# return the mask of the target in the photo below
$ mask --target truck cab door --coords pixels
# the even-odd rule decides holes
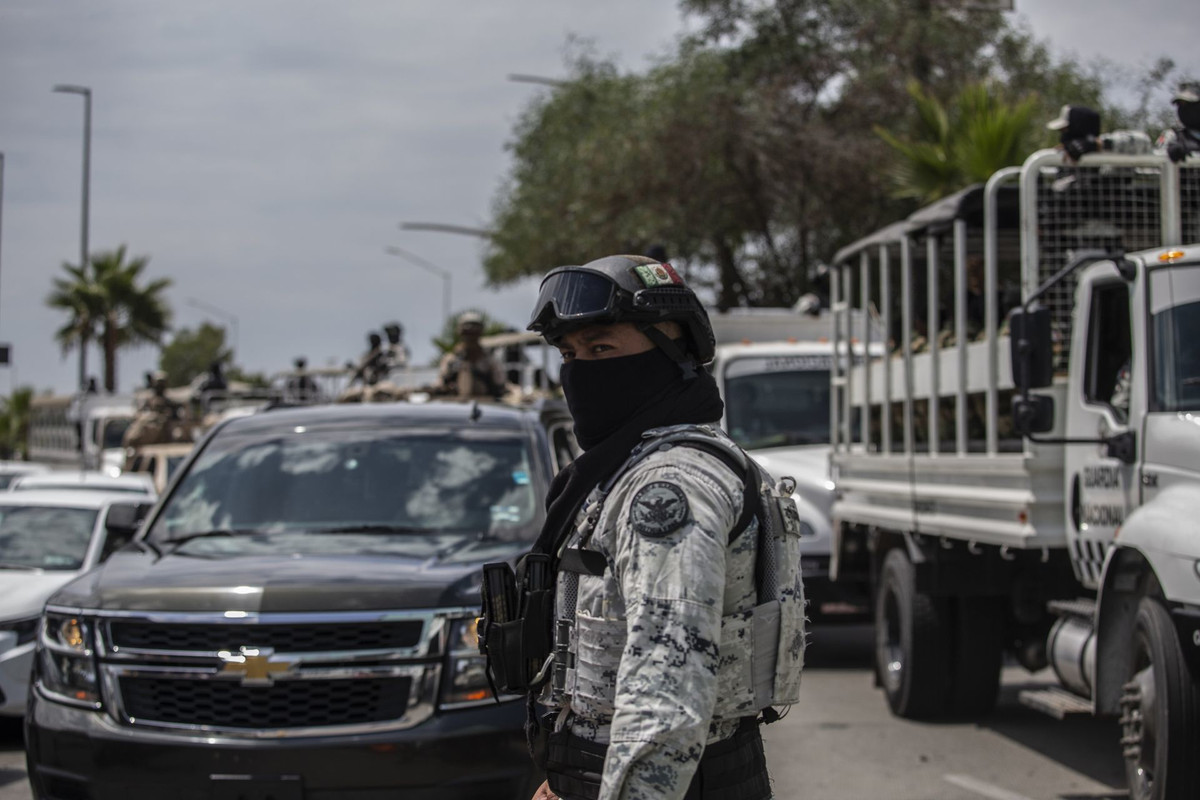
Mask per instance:
[[[1076,295],[1076,323],[1072,338],[1066,414],[1067,437],[1075,439],[1096,439],[1098,444],[1069,444],[1065,446],[1065,483],[1066,529],[1071,558],[1078,578],[1088,587],[1099,585],[1105,556],[1117,530],[1137,503],[1136,456],[1141,447],[1130,424],[1143,400],[1138,376],[1144,369],[1139,353],[1133,346],[1133,321],[1130,285],[1121,278],[1112,264],[1101,264],[1082,273]]]

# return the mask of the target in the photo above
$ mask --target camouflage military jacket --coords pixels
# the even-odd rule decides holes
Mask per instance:
[[[686,791],[706,744],[731,736],[739,718],[755,713],[746,618],[756,602],[754,575],[757,521],[731,543],[729,537],[743,504],[743,480],[714,455],[691,447],[676,446],[649,454],[620,477],[600,504],[597,491],[585,504],[566,547],[601,553],[607,565],[602,575],[560,573],[556,594],[556,618],[572,620],[567,647],[572,657],[564,678],[549,687],[547,701],[559,710],[556,727],[593,742],[608,744],[599,800],[679,800]],[[664,427],[646,434],[664,434],[678,429]],[[558,625],[559,636],[569,626]]]

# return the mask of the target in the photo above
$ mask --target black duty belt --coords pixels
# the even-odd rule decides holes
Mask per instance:
[[[742,720],[735,733],[730,738],[707,745],[683,800],[769,800],[771,793],[758,721],[752,716]],[[547,773],[550,789],[563,800],[598,800],[607,746],[582,739],[565,732],[550,734]]]

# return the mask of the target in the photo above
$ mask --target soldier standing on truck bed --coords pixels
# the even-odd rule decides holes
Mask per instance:
[[[1193,153],[1200,152],[1200,82],[1186,82],[1179,85],[1172,102],[1175,106],[1180,125],[1166,130],[1160,136],[1157,142],[1158,148],[1168,156],[1172,162],[1179,163]]]
[[[148,377],[151,394],[138,409],[134,420],[124,434],[122,444],[126,449],[152,444],[166,443],[185,440],[187,420],[184,418],[181,404],[167,396],[167,380],[165,372],[159,371]]]
[[[1151,139],[1142,131],[1120,130],[1101,134],[1101,116],[1091,108],[1069,104],[1063,106],[1058,117],[1045,125],[1049,130],[1060,131],[1060,146],[1071,163],[1076,163],[1084,155],[1095,152],[1107,152],[1124,155],[1143,155],[1152,153]]]
[[[439,364],[438,393],[466,398],[479,397],[498,399],[506,392],[507,384],[502,366],[479,344],[485,327],[481,315],[473,312],[464,312],[457,319],[457,332],[460,340],[450,352],[445,354]]]

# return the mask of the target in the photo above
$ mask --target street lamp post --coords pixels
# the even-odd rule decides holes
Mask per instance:
[[[207,303],[194,298],[187,298],[186,303],[190,306],[222,318],[230,322],[232,329],[232,352],[236,354],[238,346],[238,340],[239,320],[237,315]]]
[[[3,208],[4,173],[5,162],[4,161],[4,153],[0,151],[0,244],[2,244],[2,230]]]
[[[451,286],[452,274],[447,270],[397,246],[386,246],[384,249],[385,253],[401,258],[440,276],[443,281],[443,318],[446,322],[450,319],[451,297]]]
[[[507,79],[512,82],[527,83],[543,85],[556,88],[569,85],[570,81],[542,76],[526,74],[514,74],[507,75]]]
[[[400,222],[398,226],[401,230],[440,232],[470,236],[487,240],[493,237],[493,231],[483,228],[444,223],[430,222]]]
[[[84,99],[84,123],[82,177],[82,200],[80,246],[80,268],[85,271],[88,260],[89,200],[90,170],[91,110],[91,90],[87,87],[72,85],[55,85],[53,92],[81,95]],[[79,366],[79,392],[86,392],[86,342],[81,340]]]

